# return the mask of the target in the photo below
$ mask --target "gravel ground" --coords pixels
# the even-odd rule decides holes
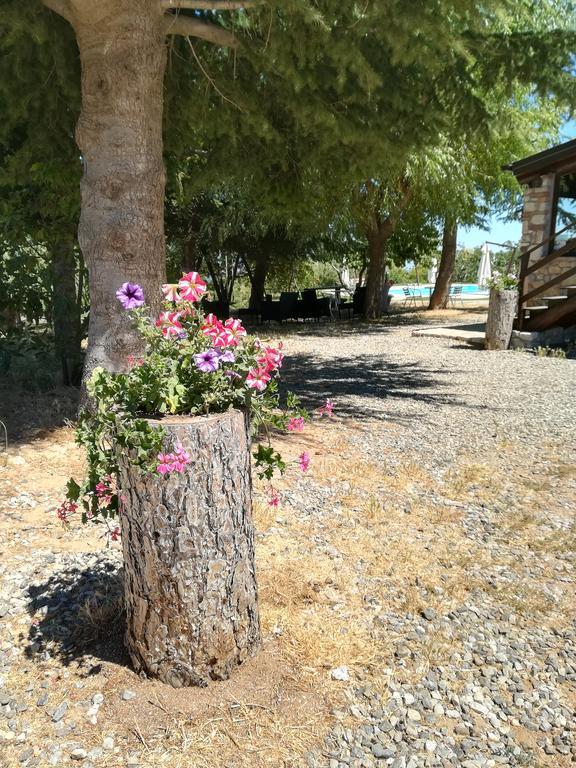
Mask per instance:
[[[285,382],[313,408],[328,396],[335,402],[335,416],[324,455],[343,450],[347,460],[324,465],[314,453],[311,471],[294,487],[282,488],[282,506],[271,528],[258,534],[261,549],[274,537],[289,537],[290,525],[313,531],[297,546],[317,563],[328,562],[336,572],[342,569],[361,603],[361,616],[376,661],[364,664],[345,656],[324,673],[335,689],[329,734],[318,733],[319,746],[286,762],[265,764],[322,768],[423,767],[568,766],[576,762],[576,626],[574,609],[576,518],[576,362],[517,353],[485,353],[442,340],[413,337],[410,322],[401,326],[324,325],[285,329],[282,333],[288,349]],[[3,515],[16,532],[0,564],[0,766],[3,747],[10,748],[11,765],[137,766],[158,764],[133,742],[105,727],[109,699],[140,702],[138,684],[100,693],[101,665],[126,663],[115,655],[87,653],[78,637],[77,613],[106,581],[113,603],[122,587],[119,552],[76,552],[35,550],[38,529],[25,526],[26,513],[41,497],[15,488]],[[356,615],[336,587],[319,585],[345,636]],[[361,516],[376,506],[386,519],[373,527],[374,541],[355,539],[363,525],[372,528]],[[261,765],[255,758],[213,763],[217,766]],[[32,659],[36,673],[16,678],[13,673]],[[87,727],[100,728],[97,744],[85,736]],[[69,448],[63,445],[57,473],[61,473]],[[312,615],[320,609],[314,602],[304,608]],[[35,736],[41,718],[43,736]]]
[[[367,331],[360,326],[341,336],[331,326],[321,329],[322,340],[301,331],[286,341],[290,352],[287,382],[310,404],[323,396],[333,398],[338,414],[367,423],[365,431],[351,439],[363,456],[386,468],[401,466],[408,456],[443,488],[433,500],[460,508],[462,533],[476,545],[482,563],[468,565],[476,581],[473,597],[447,611],[423,607],[417,614],[380,610],[376,618],[386,639],[394,638],[396,645],[386,696],[362,686],[352,686],[349,692],[351,712],[359,722],[355,727],[337,726],[326,740],[323,752],[308,754],[308,765],[334,768],[386,765],[398,768],[425,766],[460,766],[464,768],[576,764],[576,627],[573,597],[575,536],[576,363],[524,353],[475,351],[456,342],[412,336],[412,326]],[[450,646],[444,665],[422,664],[427,640],[439,632]],[[450,500],[445,478],[459,471],[471,474],[462,501]],[[396,681],[401,667],[412,669],[411,682]],[[552,545],[533,550],[532,536]],[[431,597],[422,589],[419,596],[424,607]],[[535,597],[548,601],[544,612]],[[379,492],[386,496],[385,475]],[[526,521],[516,531],[514,520]]]

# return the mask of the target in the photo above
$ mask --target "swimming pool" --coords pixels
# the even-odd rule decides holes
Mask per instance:
[[[416,296],[429,297],[432,291],[434,286],[430,284],[424,284],[414,285],[395,285],[391,287],[389,292],[391,296],[404,297],[404,288],[408,288],[412,294]],[[487,297],[489,293],[488,289],[480,286],[479,284],[467,284],[453,283],[451,287],[457,286],[461,287],[463,296],[474,298],[485,296]]]

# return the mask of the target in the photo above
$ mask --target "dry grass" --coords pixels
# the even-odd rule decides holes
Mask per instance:
[[[96,727],[80,723],[73,739],[87,746],[101,744],[102,737],[113,730],[124,754],[135,752],[142,767],[190,768],[300,768],[304,752],[318,744],[334,722],[333,708],[348,712],[343,686],[330,679],[329,669],[345,664],[356,678],[383,692],[389,683],[396,638],[379,619],[380,613],[417,614],[426,606],[445,613],[479,593],[536,621],[568,621],[570,594],[555,594],[549,587],[557,563],[551,555],[576,549],[575,527],[552,528],[543,509],[561,514],[554,492],[558,481],[570,482],[576,472],[553,454],[539,476],[508,477],[498,468],[498,457],[463,456],[443,480],[433,479],[410,456],[395,464],[389,455],[372,462],[363,457],[362,441],[369,438],[371,424],[333,421],[313,425],[303,436],[293,435],[278,440],[286,457],[295,458],[304,448],[312,452],[311,479],[333,493],[326,502],[328,513],[318,515],[286,505],[276,509],[267,505],[260,494],[254,508],[261,616],[265,645],[258,658],[248,661],[229,681],[212,685],[207,691],[174,691],[154,682],[139,680],[128,668],[107,662],[97,679],[87,678],[81,666],[70,666],[71,677],[65,679],[56,662],[14,667],[6,684],[18,690],[50,673],[58,696],[74,702],[102,689],[107,698]],[[57,497],[71,465],[82,468],[68,429],[21,448],[27,466],[8,465],[0,470],[1,488],[6,496],[42,486]],[[19,526],[34,528],[32,547],[97,551],[101,544],[94,534],[74,530],[64,535],[45,514],[46,503],[23,514]],[[103,592],[82,606],[75,638],[85,645],[92,643],[121,624],[120,605],[113,592]],[[454,640],[440,629],[429,632],[419,645],[417,659],[393,674],[416,680],[429,667],[448,664],[455,649]],[[464,535],[465,503],[504,506],[496,519],[498,551]],[[514,486],[532,500],[536,482],[541,490],[541,508],[522,502],[508,506],[500,502]],[[33,708],[35,744],[53,740],[52,724]],[[6,541],[0,548],[3,557],[30,551],[30,545],[11,546],[12,520],[3,523]],[[517,570],[520,578],[511,585],[500,579],[486,580],[503,569]],[[522,573],[537,551],[542,570],[538,579]],[[137,691],[136,702],[122,702],[117,693],[127,687]],[[106,768],[122,764],[118,754],[106,755],[98,762]],[[18,747],[8,747],[8,766],[17,765]],[[507,442],[498,448],[512,455],[516,447]],[[293,478],[277,483],[280,490],[294,482]],[[540,481],[552,478],[549,488]],[[81,679],[84,689],[73,687]]]

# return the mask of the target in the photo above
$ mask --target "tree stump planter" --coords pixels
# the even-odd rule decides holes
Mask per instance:
[[[490,291],[488,315],[486,327],[485,350],[508,350],[512,334],[514,319],[517,311],[518,299],[518,291],[514,289],[499,290],[491,287]]]
[[[119,456],[122,508],[120,514],[124,559],[127,624],[126,642],[135,670],[176,687],[196,685],[205,687],[210,679],[227,679],[234,668],[257,650],[260,643],[260,630],[254,560],[254,542],[251,502],[252,491],[248,416],[238,411],[202,417],[169,417],[149,422],[154,426],[162,427],[167,433],[166,446],[181,444],[192,459],[183,472],[164,476],[145,474],[130,464],[126,456]]]

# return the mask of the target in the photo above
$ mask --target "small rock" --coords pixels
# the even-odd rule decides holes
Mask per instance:
[[[330,675],[332,679],[340,681],[348,681],[350,678],[348,668],[345,666],[341,666],[331,670]]]
[[[437,617],[437,612],[432,608],[425,608],[421,611],[421,615],[428,621],[432,621],[436,619]]]
[[[52,715],[52,722],[59,722],[65,715],[68,709],[68,704],[65,700],[55,709]]]
[[[22,763],[28,762],[34,755],[34,749],[32,748],[28,748],[21,753],[18,758],[19,762]]]
[[[130,690],[127,689],[122,692],[121,696],[122,700],[127,701],[128,701],[132,700],[136,698],[136,693]]]
[[[108,750],[112,750],[114,747],[114,740],[112,737],[108,736],[103,739],[102,745],[104,749]]]
[[[408,719],[414,722],[419,722],[421,719],[421,715],[419,711],[411,708],[410,707],[407,711],[407,715]]]
[[[88,754],[86,750],[82,748],[76,748],[71,751],[70,755],[73,760],[75,760],[79,761],[83,760],[87,757],[87,753]]]

